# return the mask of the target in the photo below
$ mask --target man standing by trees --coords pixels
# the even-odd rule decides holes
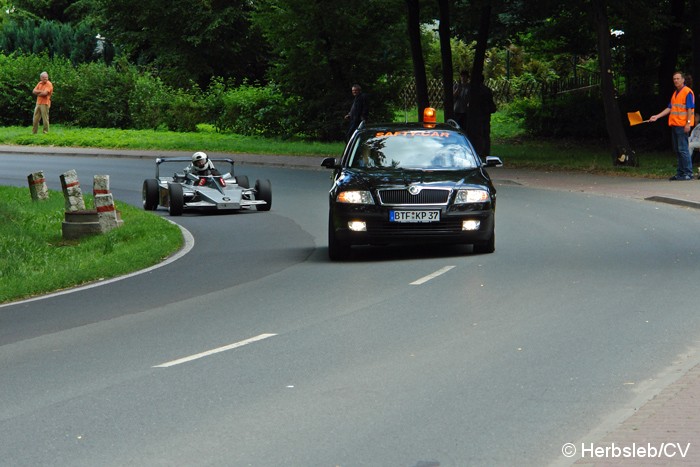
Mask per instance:
[[[673,76],[673,82],[676,89],[672,96],[668,107],[658,114],[651,116],[649,120],[653,122],[669,114],[668,123],[671,128],[673,149],[677,156],[678,160],[677,173],[670,180],[692,180],[692,162],[688,142],[688,135],[694,123],[694,95],[691,89],[685,85],[685,80],[682,72],[676,72]]]
[[[43,120],[43,133],[45,134],[49,132],[49,111],[51,103],[51,98],[53,91],[53,86],[49,79],[48,73],[43,71],[40,75],[40,81],[34,88],[33,93],[37,98],[36,105],[33,117],[33,127],[32,131],[34,135],[38,130],[39,120]]]
[[[467,116],[469,101],[469,72],[465,69],[460,71],[460,81],[454,85],[453,90],[454,101],[453,108],[455,120],[466,133],[467,129]]]
[[[357,129],[361,122],[366,120],[368,115],[368,105],[366,96],[362,92],[361,88],[359,84],[354,84],[352,87],[352,93],[354,97],[352,106],[349,112],[345,117],[345,119],[349,119],[350,125],[347,131],[345,140],[347,141],[351,138],[353,133]]]

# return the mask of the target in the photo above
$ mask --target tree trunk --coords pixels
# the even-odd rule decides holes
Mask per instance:
[[[485,0],[481,2],[480,18],[479,27],[476,40],[475,52],[471,75],[472,79],[480,75],[483,75],[485,58],[488,45],[488,40],[490,31],[492,7],[491,4],[491,0]]]
[[[445,121],[454,118],[453,105],[454,97],[453,92],[454,80],[452,62],[452,56],[450,38],[450,23],[449,0],[438,0],[440,13],[439,32],[441,52],[442,72],[442,78],[444,94],[444,113]]]
[[[691,44],[692,50],[691,73],[694,80],[698,80],[700,84],[700,1],[696,0],[691,0]],[[695,91],[695,87],[690,86]]]
[[[629,146],[628,139],[623,124],[620,111],[615,95],[612,72],[612,63],[610,45],[610,30],[608,18],[606,0],[592,0],[594,19],[597,27],[598,45],[601,79],[601,89],[604,107],[607,130],[612,150],[613,165],[632,166],[638,165],[636,156]]]
[[[418,120],[423,121],[423,111],[429,104],[428,88],[425,67],[425,63],[422,50],[420,28],[420,11],[419,0],[406,0],[408,11],[408,34],[412,55],[416,88],[417,103],[418,111]]]
[[[671,0],[670,4],[672,20],[665,33],[664,52],[661,57],[659,68],[659,88],[661,96],[665,98],[673,93],[675,89],[672,79],[673,74],[677,71],[679,52],[683,35],[684,13],[685,0]]]

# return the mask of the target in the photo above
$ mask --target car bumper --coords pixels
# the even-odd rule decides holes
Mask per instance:
[[[332,220],[337,240],[351,245],[374,244],[422,243],[463,243],[468,244],[488,241],[493,236],[495,221],[495,208],[452,211],[441,208],[440,222],[412,223],[405,223],[393,222],[389,221],[389,209],[385,208],[378,209],[350,207],[337,204],[331,211]],[[474,230],[465,230],[463,226],[464,221],[478,221],[478,227]],[[352,230],[348,225],[354,222],[363,223],[366,230]]]

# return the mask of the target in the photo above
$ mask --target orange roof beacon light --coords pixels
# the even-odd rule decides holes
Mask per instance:
[[[426,107],[424,110],[423,117],[423,123],[436,123],[436,111],[435,109],[430,107]]]

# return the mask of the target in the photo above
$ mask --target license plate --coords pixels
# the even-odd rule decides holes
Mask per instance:
[[[436,222],[440,221],[440,211],[438,210],[433,211],[423,210],[416,210],[412,211],[390,211],[390,222],[417,223],[423,223]]]

